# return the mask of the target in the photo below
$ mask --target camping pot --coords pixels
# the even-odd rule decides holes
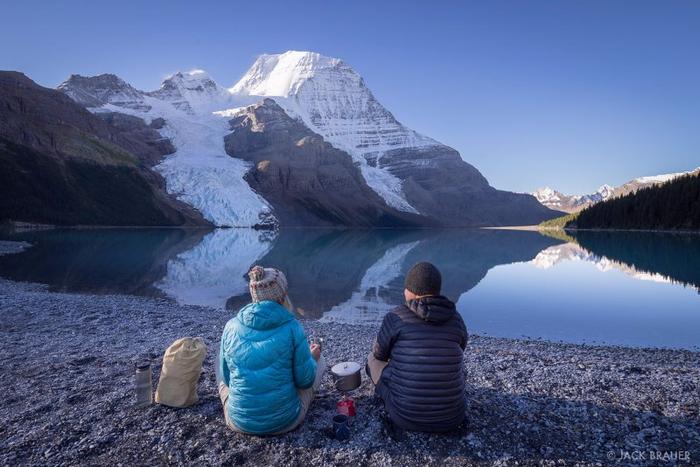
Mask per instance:
[[[335,382],[336,389],[342,392],[348,392],[357,389],[361,384],[361,365],[355,362],[342,362],[333,366],[331,369]]]

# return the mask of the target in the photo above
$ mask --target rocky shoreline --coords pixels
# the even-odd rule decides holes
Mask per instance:
[[[227,430],[216,393],[213,366],[216,345],[225,322],[233,315],[230,311],[174,304],[168,300],[114,295],[51,294],[45,286],[0,280],[0,335],[5,348],[0,375],[0,389],[5,398],[0,410],[0,465],[158,465],[162,464],[345,465],[698,465],[700,461],[700,353],[690,351],[586,346],[472,336],[465,357],[469,424],[462,431],[447,435],[410,433],[388,436],[380,415],[381,409],[367,378],[354,396],[359,414],[351,440],[342,443],[329,437],[330,420],[338,397],[328,374],[303,426],[281,437],[247,437]],[[145,409],[133,407],[133,362],[145,356],[153,359],[156,385],[162,352],[176,337],[201,335],[210,347],[199,386],[199,403],[191,408],[175,409],[155,405]],[[373,326],[304,321],[307,334],[324,338],[325,356],[330,364],[345,360],[363,361],[377,330]]]

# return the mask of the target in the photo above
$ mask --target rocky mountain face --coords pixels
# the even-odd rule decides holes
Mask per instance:
[[[60,92],[39,86],[21,73],[0,71],[0,219],[35,223],[62,224],[139,225],[170,225],[207,224],[198,214],[187,206],[173,200],[164,193],[162,179],[146,167],[149,161],[156,161],[173,149],[163,142],[161,136],[138,118],[125,125],[113,125],[106,119],[97,117]]]
[[[146,111],[150,109],[143,101],[143,93],[137,90],[118,77],[112,74],[103,74],[92,77],[86,77],[79,75],[71,75],[68,80],[60,84],[57,89],[67,95],[72,99],[85,107],[99,107],[106,103],[113,103],[117,106]]]
[[[613,187],[607,184],[602,186],[594,193],[586,195],[566,195],[549,187],[540,188],[532,193],[541,204],[552,209],[571,213],[580,211],[585,208],[597,203],[638,191],[640,189],[661,184],[667,182],[684,175],[700,173],[700,167],[692,171],[658,175],[641,177],[631,180],[617,187]]]
[[[476,168],[463,161],[457,151],[412,130],[398,122],[391,113],[378,102],[359,74],[341,60],[309,52],[290,51],[283,54],[261,56],[239,82],[229,90],[240,98],[272,98],[290,115],[304,122],[307,127],[337,148],[350,154],[369,186],[390,206],[400,211],[419,214],[437,225],[463,226],[531,224],[558,214],[542,208],[532,196],[494,190]]]
[[[343,61],[310,52],[292,52],[261,56],[238,83],[228,90],[219,86],[202,70],[178,73],[166,79],[159,90],[148,92],[137,90],[112,74],[90,77],[72,76],[57,88],[95,114],[126,130],[134,116],[144,121],[150,130],[157,131],[162,138],[147,136],[150,146],[164,150],[170,140],[176,152],[162,160],[150,159],[155,171],[164,177],[169,195],[193,207],[214,225],[239,227],[291,225],[397,226],[404,225],[471,226],[535,224],[561,214],[545,207],[532,196],[493,189],[475,167],[463,161],[457,151],[404,126],[375,98],[360,75]]]
[[[225,148],[229,155],[252,163],[252,167],[246,175],[246,181],[271,204],[278,220],[284,225],[298,226],[311,225],[400,226],[423,225],[426,221],[418,215],[402,212],[388,206],[365,182],[360,171],[349,154],[334,147],[299,121],[292,118],[270,98],[248,107],[230,121],[232,132],[225,137]]]

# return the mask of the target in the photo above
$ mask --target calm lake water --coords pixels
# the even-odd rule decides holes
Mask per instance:
[[[402,299],[402,278],[411,265],[423,259],[437,264],[443,274],[443,294],[456,301],[471,333],[503,337],[527,337],[558,341],[698,349],[700,338],[700,235],[610,232],[583,232],[574,237],[553,238],[536,232],[496,230],[392,231],[289,230],[278,234],[242,229],[213,230],[109,230],[52,230],[1,234],[2,239],[28,241],[35,246],[19,254],[0,256],[0,278],[49,284],[54,291],[112,293],[168,297],[178,302],[236,310],[248,301],[246,273],[253,263],[281,268],[289,278],[292,300],[308,319],[378,323],[384,314]]]

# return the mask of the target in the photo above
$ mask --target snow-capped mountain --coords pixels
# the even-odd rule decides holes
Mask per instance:
[[[222,88],[203,70],[176,73],[165,80],[158,91],[142,92],[112,74],[89,77],[74,75],[57,88],[95,113],[118,112],[141,118],[171,141],[177,150],[153,168],[164,176],[168,193],[198,210],[215,225],[240,227],[277,224],[282,217],[287,224],[295,216],[313,225],[454,225],[461,226],[534,224],[558,215],[537,202],[532,196],[493,189],[477,169],[462,160],[458,152],[402,125],[375,98],[360,75],[341,60],[310,52],[290,51],[282,54],[261,56],[233,88]],[[331,201],[324,198],[337,187],[344,194]],[[342,200],[355,197],[353,206]]]
[[[642,188],[664,183],[685,175],[695,174],[700,173],[700,167],[690,171],[665,174],[651,176],[647,176],[636,178],[616,188],[615,189],[614,196],[622,196],[629,193],[634,192]]]
[[[567,212],[575,212],[598,202],[603,201],[613,196],[614,188],[606,184],[601,186],[596,192],[586,195],[566,195],[549,187],[540,188],[532,193],[540,203],[552,209]]]
[[[586,195],[566,195],[549,187],[540,188],[532,193],[540,203],[552,209],[568,212],[577,212],[591,205],[614,197],[623,196],[627,194],[635,192],[640,189],[667,182],[681,176],[692,174],[700,172],[700,167],[692,171],[657,175],[653,176],[647,176],[636,178],[617,187],[613,187],[607,184],[600,187],[596,192]]]
[[[150,108],[144,101],[144,93],[134,88],[120,78],[112,74],[104,74],[92,77],[86,77],[74,74],[70,76],[68,80],[60,84],[57,89],[70,97],[78,103],[88,108],[96,108],[108,103],[121,107],[147,112]]]
[[[555,216],[551,211],[537,211],[538,203],[529,196],[494,190],[476,168],[463,161],[457,151],[403,125],[376,99],[359,74],[343,61],[311,52],[290,51],[285,53],[261,56],[239,82],[229,90],[242,99],[271,98],[291,116],[300,120],[312,131],[337,148],[350,154],[366,182],[388,205],[400,211],[420,214],[438,225],[495,225],[532,223],[534,219]]]
[[[440,146],[437,142],[403,126],[376,100],[360,75],[341,60],[309,52],[289,51],[282,54],[260,56],[238,83],[230,89],[233,94],[242,96],[271,97],[291,115],[300,118],[313,131],[321,135],[335,147],[349,153],[358,164],[369,185],[391,206],[400,210],[417,213],[403,192],[401,180],[389,171],[383,170],[378,161],[386,151],[395,149]]]
[[[209,113],[234,106],[234,100],[231,95],[226,89],[221,87],[203,70],[196,69],[185,73],[179,72],[172,75],[164,80],[159,90],[149,93],[154,98],[170,103],[176,108],[190,114],[196,114]]]
[[[250,188],[243,178],[250,168],[250,164],[227,155],[224,148],[224,138],[229,132],[228,118],[217,115],[215,111],[222,110],[233,104],[234,97],[225,89],[219,86],[202,70],[194,70],[190,72],[179,72],[165,79],[158,90],[151,92],[138,91],[113,75],[105,75],[89,78],[74,75],[57,88],[95,113],[118,112],[137,116],[151,122],[161,119],[160,133],[171,140],[177,150],[153,168],[165,177],[168,193],[198,210],[208,220],[218,226],[247,227],[264,224],[274,224],[275,220],[267,202]]]

